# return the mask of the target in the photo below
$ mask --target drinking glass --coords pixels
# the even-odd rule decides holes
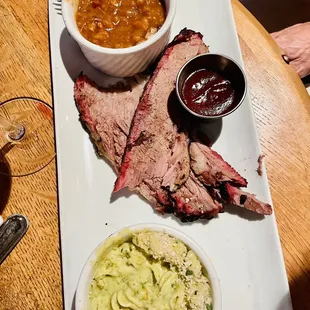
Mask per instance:
[[[55,156],[53,118],[52,108],[48,104],[41,100],[30,97],[18,97],[6,101],[0,104],[0,167],[5,167],[5,169],[1,169],[0,173],[8,174],[13,177],[17,177],[26,176],[38,172],[50,163]]]

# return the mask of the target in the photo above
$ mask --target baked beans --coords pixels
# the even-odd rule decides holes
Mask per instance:
[[[109,48],[124,48],[136,45],[146,40],[157,31],[163,24],[165,20],[165,8],[163,4],[160,0],[79,0],[79,4],[76,16],[76,20],[79,31],[86,39],[95,44]]]

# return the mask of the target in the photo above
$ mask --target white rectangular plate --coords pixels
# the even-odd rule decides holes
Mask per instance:
[[[182,224],[172,216],[162,217],[155,213],[149,205],[134,194],[125,197],[120,195],[111,201],[111,194],[116,176],[110,167],[104,160],[98,159],[88,135],[82,128],[73,98],[73,81],[81,71],[98,81],[104,77],[106,84],[114,83],[112,78],[108,79],[89,65],[76,44],[65,29],[61,15],[57,14],[53,0],[49,0],[50,42],[56,131],[57,163],[63,280],[65,309],[71,309],[80,272],[89,255],[98,244],[110,234],[126,226],[139,223],[163,223],[180,229],[198,242],[213,261],[221,282],[223,310],[291,310],[289,291],[285,269],[274,214],[259,221],[255,215],[242,209],[234,208],[210,221]],[[271,202],[266,173],[260,178],[256,172],[260,149],[251,102],[249,95],[239,110],[224,119],[221,134],[214,147],[233,167],[247,178],[249,183],[248,190],[264,201]],[[230,0],[178,0],[177,14],[172,29],[172,36],[176,35],[182,28],[186,27],[202,33],[212,52],[225,54],[233,58],[242,65],[241,55]]]

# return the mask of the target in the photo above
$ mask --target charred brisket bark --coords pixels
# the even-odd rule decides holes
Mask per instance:
[[[270,205],[266,203],[259,201],[255,196],[255,195],[245,192],[238,188],[234,187],[228,183],[227,183],[223,185],[222,190],[222,198],[226,200],[227,202],[247,209],[262,215],[271,215],[272,213],[272,209]]]

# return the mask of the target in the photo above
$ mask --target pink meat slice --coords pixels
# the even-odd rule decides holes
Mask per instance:
[[[90,134],[91,139],[96,146],[99,155],[109,160],[117,173],[119,171],[132,119],[145,85],[149,78],[145,76],[137,76],[134,78],[127,79],[125,84],[120,83],[115,86],[104,88],[99,87],[85,75],[80,75],[76,80],[74,88],[74,95],[76,104],[80,114],[80,119],[82,123],[87,129]],[[157,200],[153,191],[149,188],[147,184],[141,183],[137,191],[152,204],[156,206]]]
[[[136,111],[129,136],[119,175],[114,188],[115,192],[125,187],[133,190],[142,183],[146,182],[153,185],[154,188],[159,189],[166,186],[171,192],[175,192],[187,180],[190,170],[188,147],[188,136],[183,132],[178,132],[178,126],[173,120],[171,116],[171,111],[176,111],[178,106],[169,107],[169,98],[174,90],[177,73],[185,62],[197,55],[208,51],[207,46],[203,43],[201,34],[185,29],[180,33],[166,49],[155,70],[152,77],[146,86]]]
[[[88,130],[93,141],[96,145],[100,155],[109,159],[116,171],[120,169],[121,159],[126,145],[126,141],[129,131],[130,123],[147,79],[140,79],[139,84],[134,78],[127,81],[128,85],[119,85],[112,88],[104,89],[99,87],[85,76],[81,75],[76,81],[74,89],[74,94],[77,106],[80,112],[80,116],[81,120]],[[171,195],[168,191],[162,190],[155,192],[151,183],[142,183],[135,189],[161,212],[172,212],[183,221],[192,221],[199,218],[210,218],[223,211],[222,205],[216,201],[221,197],[218,195],[217,199],[212,198],[217,190],[213,188],[208,188],[212,192],[212,196],[192,172],[190,176],[182,187],[175,193]],[[259,201],[252,195],[244,192],[226,183],[226,192],[229,193],[227,200],[231,203],[242,206],[253,211],[264,214],[270,214],[272,211],[270,206]],[[244,200],[244,196],[248,197],[246,203],[241,204]]]
[[[176,193],[170,194],[174,202],[173,213],[178,217],[184,222],[190,222],[199,219],[211,219],[219,213],[224,211],[222,204],[217,201],[211,196],[207,190],[203,185],[195,176],[193,172],[191,172],[189,177],[184,185]]]
[[[119,171],[122,156],[126,145],[126,141],[129,131],[130,123],[146,82],[145,78],[139,80],[139,83],[134,79],[127,80],[127,85],[120,84],[115,87],[109,88],[100,88],[95,83],[88,79],[85,75],[81,75],[76,80],[74,88],[74,95],[77,107],[80,113],[80,119],[89,132],[92,140],[97,148],[99,155],[106,158],[110,161],[116,172]],[[184,221],[192,221],[200,217],[205,218],[210,218],[217,214],[216,210],[221,211],[222,207],[218,202],[214,201],[208,192],[197,179],[192,172],[185,184],[172,197],[168,191],[163,189],[155,191],[152,183],[144,182],[139,185],[135,190],[148,200],[160,213],[173,213]],[[179,149],[173,148],[175,156],[179,156]]]
[[[247,182],[245,178],[244,178],[233,168],[216,152],[210,148],[210,147],[199,142],[191,142],[190,147],[191,168],[195,173],[198,178],[204,185],[209,186],[217,186],[223,182],[229,182],[239,187],[247,187]]]
[[[260,201],[252,194],[250,194],[241,190],[240,189],[233,186],[228,183],[224,184],[225,188],[227,198],[226,198],[229,203],[242,207],[262,215],[271,215],[272,213],[272,207],[268,204]]]
[[[99,154],[109,160],[117,171],[119,170],[128,134],[129,134],[130,126],[134,113],[148,78],[142,76],[136,78],[128,79],[125,84],[120,83],[115,86],[107,88],[100,88],[85,75],[80,75],[76,80],[74,87],[74,95],[76,104],[80,114],[80,119],[87,128],[91,135],[91,137],[97,148]]]

